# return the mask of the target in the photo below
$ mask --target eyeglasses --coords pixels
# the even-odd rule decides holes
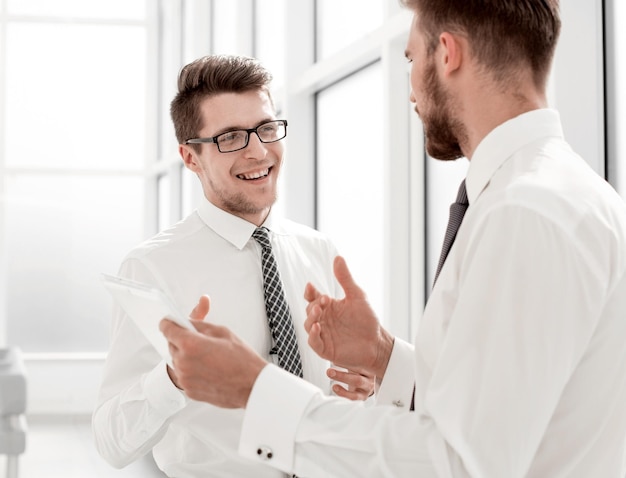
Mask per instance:
[[[278,141],[286,137],[287,120],[275,120],[261,124],[254,128],[250,129],[242,129],[229,131],[213,137],[203,138],[195,138],[186,140],[184,144],[216,143],[218,149],[221,153],[234,152],[246,148],[249,142],[250,133],[255,133],[262,143],[270,143]]]

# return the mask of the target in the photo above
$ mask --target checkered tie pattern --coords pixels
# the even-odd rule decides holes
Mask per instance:
[[[464,179],[459,186],[456,202],[450,206],[450,210],[449,219],[441,251],[438,265],[433,283],[433,288],[436,281],[449,252],[456,237],[457,232],[460,226],[466,211],[469,205],[466,188],[465,181]],[[414,410],[415,386],[410,406],[410,410]]]
[[[455,239],[458,230],[460,226],[467,208],[469,204],[466,190],[465,181],[464,179],[460,185],[457,196],[456,202],[450,206],[449,222],[448,223],[441,251],[438,265],[433,283],[433,288],[436,281],[445,261]]]
[[[286,301],[277,265],[272,250],[267,228],[259,227],[253,232],[252,236],[260,245],[262,249],[262,269],[264,281],[264,291],[265,305],[270,329],[276,346],[269,352],[278,354],[278,362],[281,367],[299,377],[303,376],[300,356],[296,340],[295,331],[288,305]]]

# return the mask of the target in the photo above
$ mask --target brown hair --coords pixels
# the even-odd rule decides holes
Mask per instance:
[[[178,91],[170,106],[170,113],[174,124],[175,132],[179,144],[183,144],[186,140],[196,137],[203,125],[200,110],[200,103],[208,97],[223,93],[240,93],[262,89],[266,91],[271,100],[269,85],[272,80],[272,75],[255,59],[243,56],[219,55],[213,55],[200,58],[183,67],[179,74],[178,81]],[[199,149],[200,145],[190,145]]]
[[[559,14],[559,0],[400,0],[402,4],[417,13],[420,26],[428,38],[429,54],[436,48],[439,35],[444,31],[461,34],[467,38],[475,58],[487,68],[497,82],[505,82],[511,79],[511,74],[522,67],[530,67],[533,73],[535,86],[544,87],[548,76],[561,25]]]

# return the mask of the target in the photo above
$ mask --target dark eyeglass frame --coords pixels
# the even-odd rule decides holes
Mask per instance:
[[[244,149],[248,146],[251,133],[255,133],[262,143],[271,143],[279,141],[283,139],[287,136],[287,120],[282,119],[278,120],[274,120],[265,122],[251,129],[236,129],[222,133],[213,137],[199,138],[194,138],[186,140],[184,144],[192,144],[215,143],[220,153],[226,153],[238,151]],[[220,148],[220,144],[219,139],[222,137],[237,132],[246,132],[245,144],[241,147],[236,149],[224,151]],[[268,141],[263,140],[259,134],[258,129],[273,123],[281,124],[284,129],[284,135],[281,137],[274,140]]]

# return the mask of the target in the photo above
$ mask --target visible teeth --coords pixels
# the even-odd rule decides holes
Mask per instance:
[[[253,173],[247,174],[241,174],[237,175],[238,178],[243,179],[251,180],[252,179],[257,179],[261,177],[267,176],[269,173],[269,169],[265,169],[265,170]]]

